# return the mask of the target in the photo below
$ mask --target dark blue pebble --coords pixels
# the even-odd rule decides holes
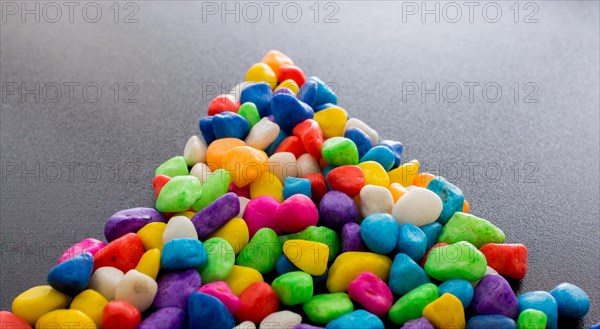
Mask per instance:
[[[212,125],[215,137],[218,139],[225,138],[236,138],[241,140],[245,139],[250,130],[250,126],[248,122],[241,116],[236,113],[230,112],[223,112],[213,116]]]
[[[270,106],[276,122],[280,127],[284,131],[288,134],[292,134],[294,127],[305,120],[314,118],[314,112],[310,106],[290,95],[284,94],[279,94],[272,97],[270,101]]]
[[[216,138],[213,130],[212,119],[213,121],[213,116],[208,116],[201,118],[199,121],[199,128],[202,135],[207,145],[210,145]]]
[[[436,244],[443,229],[443,227],[440,223],[436,222],[432,222],[434,223],[429,224],[419,227],[425,234],[427,238],[427,245],[426,249],[429,250],[432,246]]]
[[[500,315],[477,315],[469,319],[467,325],[467,329],[517,329],[517,325],[513,319]]]
[[[344,137],[352,140],[357,147],[359,155],[359,158],[361,158],[372,148],[371,141],[370,137],[364,132],[358,128],[353,127],[346,130],[344,134]]]
[[[188,300],[188,317],[189,329],[214,329],[233,328],[236,324],[232,315],[220,300],[210,295],[199,292],[194,292]]]
[[[402,143],[396,141],[388,140],[382,140],[376,145],[379,145],[387,147],[393,152],[395,159],[394,165],[393,168],[397,168],[400,165],[402,157],[403,147]]]
[[[368,151],[365,155],[361,157],[359,162],[372,161],[378,162],[387,172],[392,169],[395,163],[395,157],[392,151],[388,148],[384,146],[375,146]]]
[[[251,102],[255,104],[261,118],[270,115],[271,113],[269,102],[273,94],[270,85],[266,83],[255,83],[243,89],[240,96],[240,104],[247,102]]]
[[[452,184],[442,177],[441,176],[437,176],[429,182],[427,188],[438,195],[442,201],[443,205],[443,209],[438,219],[439,224],[445,225],[455,212],[461,212],[464,204],[464,194],[458,187]]]
[[[296,96],[290,89],[286,88],[282,88],[278,89],[273,92],[273,96],[279,94],[287,94],[296,97]]]
[[[91,276],[94,263],[94,259],[91,253],[85,252],[54,266],[48,274],[47,279],[49,285],[61,292],[68,295],[75,295],[87,288]]]

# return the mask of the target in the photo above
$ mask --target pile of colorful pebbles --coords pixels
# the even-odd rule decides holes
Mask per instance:
[[[245,81],[228,94],[218,96],[208,105],[208,115],[199,120],[200,135],[189,138],[182,155],[171,158],[157,168],[152,184],[156,195],[156,208],[133,208],[114,213],[105,224],[106,243],[89,237],[68,249],[48,274],[47,285],[34,287],[15,297],[11,312],[0,312],[0,328],[103,328],[107,329],[250,328],[393,328],[417,329],[497,328],[557,329],[559,318],[582,318],[589,310],[589,297],[574,284],[562,283],[549,291],[535,291],[516,296],[508,280],[522,280],[527,272],[528,249],[523,244],[506,244],[503,231],[485,219],[472,215],[461,189],[439,176],[419,172],[418,160],[402,162],[403,144],[390,140],[381,140],[377,132],[339,106],[336,94],[318,77],[309,77],[286,55],[273,49],[247,71]]]

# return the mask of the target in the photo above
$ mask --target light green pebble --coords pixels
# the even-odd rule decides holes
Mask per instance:
[[[202,187],[202,194],[198,199],[193,205],[193,209],[195,212],[199,212],[220,197],[227,193],[231,180],[231,174],[226,170],[222,169],[218,169],[208,176],[206,181]]]
[[[334,166],[350,165],[354,165],[358,164],[359,157],[358,156],[358,150],[356,146],[352,140],[346,138],[340,137],[333,137],[328,139],[323,143],[322,148],[322,154],[324,159],[330,164]]]
[[[463,279],[471,282],[479,280],[484,276],[487,268],[487,262],[485,256],[474,246],[470,242],[462,241],[449,245],[436,248],[431,251],[425,264],[424,269],[429,276],[441,281],[453,279]]]
[[[238,111],[238,115],[242,116],[249,123],[250,127],[253,127],[259,120],[260,122],[260,116],[257,108],[255,104],[251,102],[246,102],[241,105]]]
[[[279,241],[276,232],[269,228],[263,228],[258,230],[250,241],[241,251],[237,259],[237,264],[241,266],[251,267],[263,274],[265,274],[272,271],[275,267],[276,262],[283,253],[282,249],[282,245]]]
[[[315,242],[319,242],[325,244],[329,247],[329,256],[328,261],[331,262],[336,258],[339,253],[341,249],[341,244],[339,234],[333,230],[326,227],[320,226],[309,226],[304,230],[297,233],[280,236],[279,239],[282,244],[289,240],[306,240]]]
[[[161,212],[180,212],[188,210],[200,197],[202,193],[201,190],[202,189],[201,182],[194,176],[177,176],[169,180],[162,188],[156,202],[156,209]]]
[[[286,273],[278,277],[272,282],[271,286],[277,295],[281,303],[288,306],[301,304],[309,300],[313,295],[313,289],[314,289],[312,276],[302,271],[295,271]]]
[[[391,321],[397,325],[401,325],[408,321],[422,317],[422,313],[424,308],[439,297],[439,291],[437,286],[431,282],[417,287],[406,294],[396,301],[390,309],[388,315]]]
[[[310,320],[318,324],[326,324],[343,315],[354,311],[353,304],[349,297],[346,293],[332,293],[326,294],[317,295],[313,297],[303,305],[303,309]]]
[[[519,329],[545,329],[547,322],[547,318],[546,314],[541,311],[533,309],[526,309],[521,312],[518,317],[517,324]]]
[[[178,176],[184,176],[189,174],[187,163],[183,156],[176,156],[166,161],[155,169],[155,176],[164,175],[168,176],[172,178]]]
[[[230,274],[235,262],[235,252],[231,245],[226,240],[216,237],[207,240],[203,243],[207,253],[207,260],[206,264],[198,268],[203,283],[207,283],[225,280]]]
[[[440,236],[437,242],[444,242],[450,244],[462,241],[468,241],[476,247],[479,248],[487,243],[503,243],[506,237],[502,230],[486,220],[466,213],[456,212],[453,215],[444,227]]]

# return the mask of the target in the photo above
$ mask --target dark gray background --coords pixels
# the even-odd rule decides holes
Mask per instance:
[[[508,242],[521,242],[529,246],[529,271],[518,291],[549,290],[565,280],[581,286],[592,298],[592,309],[583,322],[587,325],[600,321],[599,236],[599,3],[594,1],[537,2],[536,22],[524,23],[524,16],[536,8],[521,5],[518,23],[514,17],[513,2],[495,2],[503,11],[497,23],[485,22],[495,16],[492,8],[484,18],[479,1],[470,23],[466,6],[458,23],[450,23],[454,12],[442,12],[439,24],[431,14],[423,20],[417,14],[403,18],[407,4],[364,1],[321,3],[319,18],[315,22],[313,2],[295,2],[303,13],[295,24],[293,7],[283,16],[280,2],[270,22],[266,5],[261,1],[262,17],[254,24],[255,10],[240,4],[240,23],[232,16],[206,16],[207,3],[189,1],[170,3],[159,1],[137,3],[136,23],[124,23],[125,15],[135,8],[122,8],[116,24],[111,2],[97,2],[103,10],[98,23],[85,22],[79,5],[70,23],[65,7],[59,22],[51,23],[53,12],[43,13],[38,24],[33,16],[2,16],[0,59],[3,94],[1,117],[1,309],[9,309],[14,296],[30,287],[44,283],[47,272],[67,246],[89,236],[102,237],[104,220],[122,208],[154,205],[151,181],[154,168],[166,159],[181,153],[187,137],[198,132],[197,120],[204,115],[215,85],[224,92],[243,79],[246,69],[270,49],[281,49],[310,75],[317,75],[335,87],[343,107],[378,130],[384,138],[399,140],[405,144],[405,159],[418,158],[426,170],[445,176],[463,189],[474,214],[490,220],[506,232]],[[434,88],[436,81],[448,94],[437,102],[432,95],[405,95],[402,84]],[[64,92],[55,103],[52,86],[67,82],[79,83],[71,100]],[[98,102],[89,102],[83,97],[82,86],[91,82],[99,85],[103,93]],[[482,96],[482,86],[491,82],[503,88],[500,100],[493,103]],[[40,82],[40,101],[30,95],[22,102],[23,90],[8,94],[7,86],[16,84],[31,89]],[[134,82],[137,103],[124,103],[126,82]],[[116,103],[110,86],[118,82],[122,90]],[[462,99],[452,104],[456,85],[462,85]],[[479,83],[470,101],[466,82]],[[524,97],[536,87],[535,103],[525,102]],[[520,93],[516,102],[511,86],[519,82]],[[326,22],[324,15],[335,10],[334,22]],[[84,96],[95,97],[93,88]],[[85,18],[94,18],[91,8]],[[496,95],[488,88],[488,99]],[[570,323],[560,327],[576,327]]]

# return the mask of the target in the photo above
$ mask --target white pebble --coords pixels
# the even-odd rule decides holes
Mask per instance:
[[[234,88],[228,93],[231,95],[239,102],[240,100],[241,92],[247,87],[256,83],[257,82],[253,82],[245,81],[246,82],[241,82],[235,85]]]
[[[299,171],[298,176],[301,176],[300,177],[304,175],[316,173],[320,173],[320,167],[318,161],[311,154],[307,153],[305,153],[300,156],[296,161],[298,165]]]
[[[344,130],[345,131],[350,128],[358,128],[364,132],[370,137],[372,146],[376,145],[377,144],[379,140],[379,136],[376,130],[373,129],[367,125],[367,124],[360,120],[356,118],[351,118],[346,122]]]
[[[393,201],[393,197],[390,191],[386,188],[381,186],[369,185],[365,185],[360,192],[360,209],[364,218],[374,213],[386,213],[390,214],[394,205]]]
[[[190,175],[197,177],[203,185],[206,182],[207,178],[212,172],[209,167],[205,163],[201,162],[195,164],[192,168],[190,172]]]
[[[267,148],[277,137],[280,131],[280,127],[275,123],[265,117],[263,118],[257,123],[252,127],[245,141],[247,145],[253,147],[257,149],[263,150]]]
[[[121,281],[115,293],[115,300],[120,300],[128,302],[142,312],[148,309],[152,304],[157,292],[157,282],[150,277],[136,270],[130,270],[125,275]]]
[[[204,140],[197,136],[193,135],[188,140],[185,146],[183,153],[184,158],[188,166],[192,166],[200,162],[205,162],[206,158],[207,146]]]
[[[270,314],[262,320],[260,324],[259,329],[287,329],[292,328],[302,322],[302,316],[296,313],[289,311],[285,310]]]
[[[191,220],[184,216],[175,216],[170,218],[163,233],[162,238],[163,243],[167,244],[166,243],[171,240],[179,238],[187,238],[198,239],[197,232],[194,225]]]
[[[267,164],[267,170],[273,174],[283,183],[287,176],[298,177],[299,169],[295,156],[290,152],[280,152],[274,154],[268,159]]]
[[[240,196],[238,196],[238,197],[240,204],[240,211],[238,215],[236,217],[242,218],[243,216],[244,211],[246,206],[249,202],[250,201],[248,198]]]
[[[94,290],[98,292],[102,295],[109,301],[114,300],[115,298],[115,292],[120,282],[124,276],[124,273],[120,270],[116,268],[112,267],[101,267],[96,269],[90,279],[88,288]]]
[[[425,188],[419,187],[414,187],[407,190],[407,192],[397,201],[392,210],[392,214],[400,224],[405,224],[409,223],[418,226],[423,226],[435,222],[438,218],[442,210],[443,205],[439,196],[433,192]]]
[[[245,321],[241,323],[233,328],[231,329],[256,329],[256,325],[251,321]]]

